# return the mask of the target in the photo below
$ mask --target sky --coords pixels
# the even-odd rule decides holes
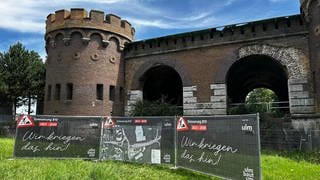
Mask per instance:
[[[6,0],[0,2],[0,52],[6,52],[10,46],[17,42],[21,42],[27,49],[37,51],[44,59],[46,56],[44,45],[45,21],[47,15],[61,9],[84,8],[88,11],[92,9],[104,11],[107,14],[111,13],[119,16],[123,19],[128,20],[136,30],[135,40],[142,40],[186,32],[216,27],[238,23],[253,21],[275,17],[286,16],[295,14],[299,14],[299,0]]]

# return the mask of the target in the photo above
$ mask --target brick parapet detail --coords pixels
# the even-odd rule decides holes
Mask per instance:
[[[63,29],[80,28],[84,28],[93,29],[111,32],[122,36],[133,42],[135,30],[129,22],[125,20],[123,20],[119,17],[113,14],[109,14],[105,15],[103,11],[91,10],[89,14],[85,9],[71,9],[71,11],[65,10],[59,10],[54,13],[47,16],[46,25],[46,33],[50,33],[50,32]]]
[[[242,23],[207,29],[199,31],[190,32],[179,34],[145,40],[127,44],[125,50],[126,54],[125,55],[127,59],[130,58],[167,52],[203,47],[210,46],[221,45],[225,43],[248,41],[252,40],[255,41],[260,38],[271,38],[300,34],[307,34],[308,32],[301,15],[294,15],[292,16],[280,17],[258,21]]]

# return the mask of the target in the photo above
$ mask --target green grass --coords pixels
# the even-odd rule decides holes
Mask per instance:
[[[263,155],[262,158],[262,167],[263,179],[281,179],[286,180],[284,179],[297,180],[313,180],[320,179],[320,165],[318,164],[314,164],[304,161],[297,161],[287,158],[278,156],[270,155]]]
[[[218,179],[216,178],[182,169],[172,170],[169,167],[152,165],[127,163],[111,161],[103,162],[95,162],[76,159],[77,160],[57,160],[40,158],[34,159],[19,159],[11,160],[13,149],[13,139],[8,139],[0,138],[0,179],[68,179],[149,179]],[[295,179],[299,180],[304,179],[309,180],[320,179],[320,164],[318,163],[320,158],[318,153],[303,153],[299,152],[291,153],[281,153],[267,152],[262,154],[262,167],[263,179]]]
[[[13,147],[14,147],[12,139],[0,139],[0,179],[60,179],[58,180],[71,179],[112,179],[151,179],[218,179],[213,177],[181,169],[175,170],[171,170],[169,167],[143,164],[126,163],[113,161],[99,162],[86,161],[78,159],[66,160],[57,160],[41,158],[31,159],[22,159],[8,160],[12,157]]]

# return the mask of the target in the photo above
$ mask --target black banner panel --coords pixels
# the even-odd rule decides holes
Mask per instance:
[[[56,116],[35,116],[21,115],[18,121],[14,152],[14,157],[39,157],[62,158],[74,158],[97,159],[99,158],[99,149],[102,123],[101,122],[101,117],[78,117]]]
[[[179,117],[177,120],[177,166],[229,179],[261,179],[260,154],[259,125],[258,115],[242,115],[240,116],[219,116],[197,117]]]
[[[131,117],[122,118],[112,117],[106,117],[103,124],[103,133],[101,143],[100,160],[115,160],[141,163],[164,164],[174,164],[174,143],[175,127],[174,125],[175,117],[145,117],[141,118]]]

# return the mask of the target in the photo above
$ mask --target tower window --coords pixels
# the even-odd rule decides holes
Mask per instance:
[[[109,99],[110,101],[114,101],[115,99],[115,86],[112,86],[112,84],[109,88]]]
[[[72,100],[73,96],[73,84],[71,83],[67,83],[66,90],[66,99],[68,100]]]
[[[119,99],[121,103],[124,99],[124,88],[122,87],[120,87],[119,92]]]
[[[55,89],[55,100],[60,100],[60,96],[61,92],[60,94],[61,90],[61,85],[60,84],[56,84]]]
[[[47,101],[50,101],[51,99],[51,94],[52,86],[50,85],[48,85],[47,94]]]
[[[99,100],[103,100],[103,84],[97,84],[96,89],[96,99]]]

